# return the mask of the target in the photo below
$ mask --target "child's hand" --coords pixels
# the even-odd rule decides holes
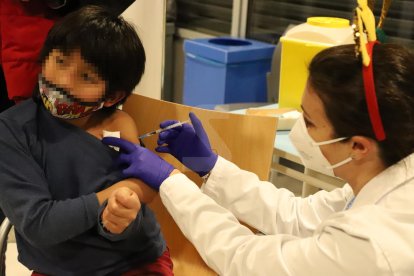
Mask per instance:
[[[123,232],[136,218],[139,211],[141,207],[141,203],[138,197],[135,192],[130,189],[126,187],[122,187],[117,189],[112,193],[108,199],[108,203],[102,214],[102,223],[106,230],[114,234],[119,234]]]

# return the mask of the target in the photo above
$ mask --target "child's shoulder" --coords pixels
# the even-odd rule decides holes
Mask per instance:
[[[123,124],[131,124],[135,125],[135,123],[133,119],[129,114],[124,111],[118,109],[114,111],[109,118],[109,123],[116,125]]]
[[[127,113],[121,110],[115,110],[107,120],[106,119],[105,126],[105,130],[114,132],[119,130],[121,138],[137,143],[138,141],[138,131],[135,122],[131,116]]]

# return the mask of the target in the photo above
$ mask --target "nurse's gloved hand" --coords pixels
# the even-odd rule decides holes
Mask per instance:
[[[101,141],[105,144],[121,148],[120,149],[120,153],[116,161],[116,165],[122,168],[122,173],[125,178],[137,178],[143,181],[153,189],[158,190],[161,184],[170,174],[173,171],[174,167],[156,154],[147,149],[123,139],[114,137],[106,137]]]
[[[172,155],[187,167],[202,176],[203,176],[210,172],[216,163],[218,156],[212,151],[207,134],[206,134],[201,122],[191,111],[189,115],[192,125],[188,124],[184,124],[180,127],[178,127],[161,132],[157,142],[159,146],[155,150],[158,152],[169,153]],[[165,121],[160,124],[160,128],[164,128],[177,122],[178,121]]]

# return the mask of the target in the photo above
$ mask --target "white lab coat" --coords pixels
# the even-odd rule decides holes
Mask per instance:
[[[220,275],[254,276],[283,275],[307,276],[312,275],[330,276],[351,275],[372,276],[391,275],[414,275],[414,153],[402,161],[386,170],[367,183],[355,199],[351,208],[345,211],[346,204],[354,197],[349,185],[331,192],[322,191],[306,198],[297,198],[288,190],[275,188],[273,184],[261,181],[252,173],[244,171],[225,159],[219,158],[207,182],[201,190],[183,174],[176,174],[165,180],[160,189],[161,198],[164,204],[185,235],[195,246],[206,263]],[[238,223],[236,217],[266,234],[267,235],[255,235],[247,228]]]

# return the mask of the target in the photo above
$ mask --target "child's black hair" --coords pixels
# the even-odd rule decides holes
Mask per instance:
[[[57,49],[68,54],[75,50],[79,50],[83,59],[97,68],[97,73],[106,81],[107,85],[106,97],[117,91],[123,91],[129,96],[142,77],[145,67],[145,52],[142,43],[132,25],[103,7],[93,6],[87,6],[69,14],[55,24],[49,32],[42,50],[40,54],[40,62],[45,62],[52,50]]]

